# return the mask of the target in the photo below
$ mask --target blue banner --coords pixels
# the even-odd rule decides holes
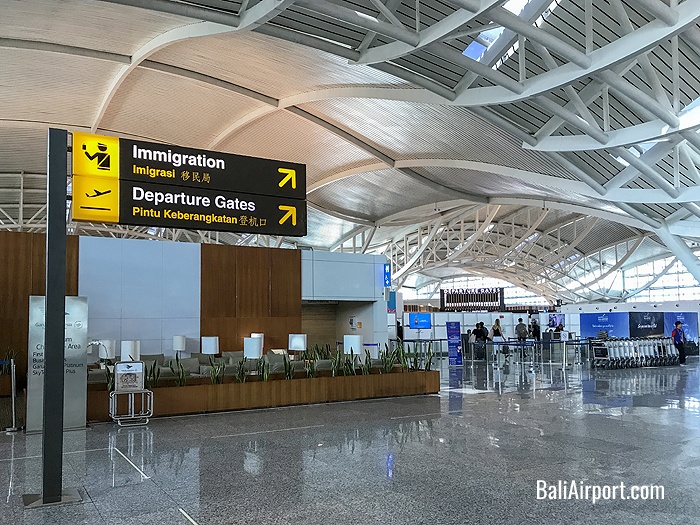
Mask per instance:
[[[630,337],[629,313],[625,312],[606,312],[602,313],[585,313],[580,315],[580,320],[581,338],[597,337],[599,331],[604,330],[608,332],[608,337],[625,338]]]
[[[449,365],[461,366],[463,363],[461,349],[461,343],[460,322],[447,322],[446,324],[448,345],[448,351]]]
[[[389,299],[387,303],[387,312],[390,313],[395,313],[396,311],[396,291],[391,291],[389,295]]]
[[[384,286],[387,287],[391,287],[391,264],[389,263],[385,263],[384,266],[384,274],[383,272],[384,280]]]
[[[683,323],[682,328],[685,334],[686,340],[691,341],[697,341],[698,337],[698,312],[664,312],[664,335],[667,337],[671,337],[672,332],[675,327],[675,322],[680,321]]]

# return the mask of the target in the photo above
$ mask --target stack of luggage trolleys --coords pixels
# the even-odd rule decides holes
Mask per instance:
[[[614,339],[603,341],[597,341],[593,343],[593,351],[594,357],[591,363],[592,368],[620,369],[641,367],[679,365],[679,356],[671,338],[650,338],[648,339]]]

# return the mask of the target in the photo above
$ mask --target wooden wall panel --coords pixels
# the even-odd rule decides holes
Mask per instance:
[[[223,318],[228,317],[235,318],[237,314],[236,305],[236,261],[235,250],[225,246],[204,244],[201,247],[201,299],[200,306],[202,319],[213,317]]]
[[[79,268],[79,236],[68,236],[66,240],[67,242],[67,256],[66,263],[67,267],[66,280],[66,294],[70,296],[78,296]]]
[[[301,252],[297,250],[273,250],[271,256],[271,269],[270,312],[272,317],[301,317],[301,271],[297,272],[293,269],[301,268]]]
[[[45,295],[45,234],[0,231],[0,295],[0,357],[4,356],[6,350],[10,348],[17,351],[17,375],[19,384],[23,387],[26,381],[27,361],[29,295]],[[79,241],[77,236],[68,236],[67,241],[66,284],[66,295],[77,295],[78,283],[78,255]]]
[[[32,250],[31,295],[45,295],[46,271],[46,239],[44,234],[30,234],[31,238]],[[66,295],[71,296],[78,296],[78,282],[79,240],[79,236],[66,236]]]
[[[301,306],[301,333],[306,333],[309,346],[317,344],[322,345],[330,344],[331,348],[335,348],[336,338],[336,328],[337,308],[337,304],[305,304]]]
[[[237,313],[239,317],[270,317],[270,312],[271,258],[270,249],[245,247],[236,247],[235,253],[237,262],[236,287]]]
[[[201,336],[219,336],[219,345],[221,353],[222,352],[243,350],[242,339],[239,345],[239,330],[238,319],[234,317],[204,317],[202,316],[200,320],[200,330]]]
[[[202,336],[219,335],[221,351],[239,351],[243,349],[243,339],[255,331],[265,333],[264,350],[287,347],[288,333],[299,333],[301,329],[301,258],[298,252],[289,250],[212,245],[202,245],[201,322],[200,327]]]
[[[32,277],[32,235],[24,233],[2,231],[0,235],[0,277],[0,318],[15,318],[21,315],[28,319],[28,297],[31,293]]]

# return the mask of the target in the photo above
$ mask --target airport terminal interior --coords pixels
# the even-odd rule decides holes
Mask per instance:
[[[14,525],[430,523],[445,524],[684,524],[700,522],[700,503],[694,499],[700,473],[700,135],[700,1],[685,0],[0,0],[0,522]]]

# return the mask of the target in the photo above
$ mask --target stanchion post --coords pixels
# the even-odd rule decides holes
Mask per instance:
[[[16,423],[16,365],[15,360],[13,357],[10,361],[11,365],[11,393],[12,415],[12,426],[6,429],[6,433],[9,434],[16,432],[19,430]]]

